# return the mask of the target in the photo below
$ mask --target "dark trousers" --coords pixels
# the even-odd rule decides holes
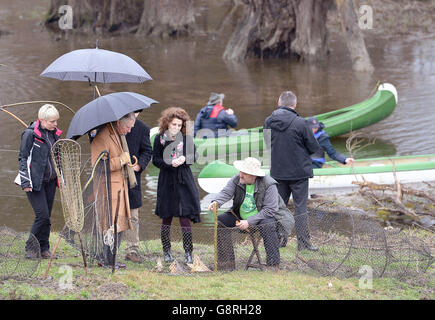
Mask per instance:
[[[34,235],[39,242],[41,252],[49,250],[49,239],[51,224],[50,220],[57,184],[55,179],[50,181],[42,183],[41,190],[39,191],[26,192],[27,197],[35,213],[35,219],[31,229],[30,233]],[[26,243],[26,251],[32,250],[32,245],[29,239]]]
[[[232,233],[236,224],[236,219],[230,212],[226,212],[218,216],[218,269],[221,270],[235,269],[235,260],[234,249],[232,241]],[[272,217],[261,221],[260,225],[250,226],[250,232],[254,232],[257,227],[263,239],[266,253],[266,262],[268,266],[278,265],[280,261],[279,245],[278,236],[276,228],[276,221]],[[242,220],[239,216],[240,220]]]
[[[293,200],[295,212],[294,219],[295,217],[295,224],[297,239],[299,245],[308,245],[310,242],[310,236],[308,226],[308,211],[307,209],[309,181],[307,177],[306,179],[296,180],[281,180],[275,179],[278,183],[278,192],[284,201],[287,206],[287,204],[291,195],[293,194]]]
[[[183,243],[183,247],[186,253],[192,253],[193,249],[193,238],[191,226],[189,218],[183,217],[179,217],[180,224],[182,231]],[[172,217],[162,219],[161,232],[161,240],[164,253],[168,252],[171,248],[170,231],[172,221]]]

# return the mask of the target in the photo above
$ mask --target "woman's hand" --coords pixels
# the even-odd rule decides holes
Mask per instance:
[[[173,160],[172,161],[172,165],[173,167],[177,167],[183,164],[186,160],[187,159],[183,156],[180,156],[180,157]]]

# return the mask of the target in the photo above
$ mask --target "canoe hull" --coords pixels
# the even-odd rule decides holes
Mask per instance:
[[[385,83],[380,85],[376,93],[371,97],[364,101],[354,105],[315,116],[320,121],[324,123],[326,132],[332,137],[348,133],[355,130],[369,126],[382,120],[389,116],[395,109],[397,102],[397,91],[392,84]],[[216,155],[220,155],[236,153],[250,153],[261,152],[264,146],[263,139],[263,126],[254,128],[235,131],[228,137],[224,137],[204,139],[195,138],[194,142],[200,157],[207,157],[211,160],[217,159]],[[153,128],[150,135],[152,143],[157,130],[157,128]]]
[[[355,166],[351,167],[347,166],[332,167],[319,169],[314,169],[314,177],[310,179],[309,186],[310,193],[322,193],[342,191],[350,191],[359,187],[351,182],[356,181],[362,182],[364,180],[379,184],[391,184],[395,183],[394,174],[395,170],[397,178],[401,183],[408,183],[431,182],[435,181],[435,154],[430,155],[391,157],[364,159],[355,160]],[[198,179],[198,183],[201,188],[208,193],[217,193],[224,187],[231,177],[238,173],[237,169],[232,166],[219,161],[216,161],[206,166],[200,173]],[[331,165],[335,166],[335,162],[327,162],[326,166]],[[269,174],[268,167],[263,169]]]

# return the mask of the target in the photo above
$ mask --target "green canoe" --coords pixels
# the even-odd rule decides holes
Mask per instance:
[[[366,181],[381,184],[391,184],[395,183],[393,171],[395,167],[397,179],[402,183],[415,183],[424,181],[428,182],[435,181],[435,154],[430,154],[426,155],[402,156],[364,159],[356,159],[353,166],[343,165],[334,161],[327,161],[322,169],[314,169],[314,178],[310,179],[309,186],[311,192],[319,193],[337,190],[346,190],[357,187],[352,181],[363,181],[363,176]],[[238,174],[238,170],[233,166],[217,160],[204,167],[201,171],[198,177],[198,185],[205,191],[209,193],[216,193],[220,191],[234,175]],[[265,166],[263,168],[269,175],[269,168]]]
[[[324,123],[326,131],[330,137],[341,135],[358,129],[363,128],[380,121],[389,116],[394,110],[397,103],[397,89],[391,84],[386,83],[380,85],[374,95],[366,100],[357,104],[347,107],[315,116],[320,121]],[[231,135],[227,137],[211,138],[207,139],[195,138],[194,140],[199,156],[203,157],[207,156],[211,159],[216,159],[215,155],[221,154],[242,153],[261,151],[263,150],[263,126],[255,128],[233,131]],[[158,133],[158,128],[151,129],[151,144],[154,140],[154,136]]]

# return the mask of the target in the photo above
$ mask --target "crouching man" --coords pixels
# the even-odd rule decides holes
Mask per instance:
[[[246,230],[252,226],[257,227],[263,239],[266,253],[266,260],[267,266],[278,268],[280,261],[280,255],[279,251],[280,243],[289,236],[294,226],[294,220],[293,216],[284,203],[277,190],[277,182],[262,170],[260,161],[255,158],[249,157],[241,161],[235,161],[234,166],[239,170],[239,174],[232,178],[220,193],[216,194],[209,206],[209,210],[213,211],[216,202],[219,207],[233,198],[233,206],[230,210],[218,216],[218,270],[235,270],[235,260],[234,251],[231,234],[232,228],[237,227],[241,230]]]

